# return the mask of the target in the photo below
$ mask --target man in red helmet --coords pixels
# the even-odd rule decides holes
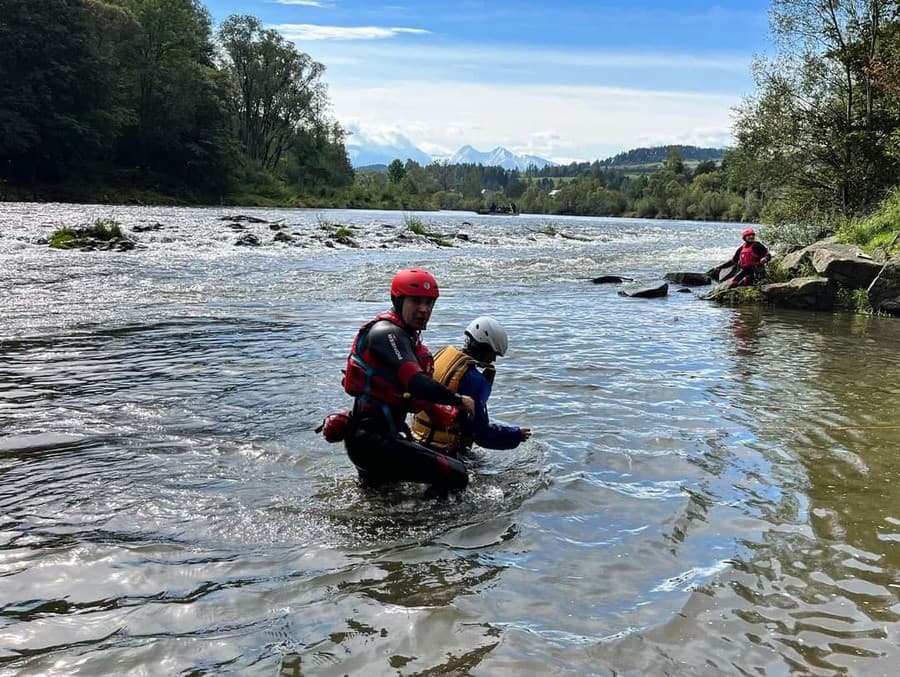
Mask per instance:
[[[343,382],[346,392],[354,396],[354,403],[344,443],[349,456],[364,482],[374,485],[405,481],[427,483],[440,493],[463,490],[469,481],[466,468],[459,460],[428,448],[412,440],[406,421],[407,413],[428,409],[450,426],[461,409],[469,415],[474,415],[474,403],[471,397],[461,396],[433,379],[433,362],[431,354],[421,340],[420,333],[426,328],[439,292],[436,280],[428,271],[418,268],[400,270],[393,278],[390,291],[393,309],[378,315],[360,328],[352,345]]]
[[[713,270],[717,272],[728,266],[738,265],[740,270],[730,282],[729,288],[752,285],[757,282],[761,266],[771,260],[771,254],[765,245],[755,239],[756,234],[754,228],[745,228],[741,234],[743,243],[729,260],[717,266]]]

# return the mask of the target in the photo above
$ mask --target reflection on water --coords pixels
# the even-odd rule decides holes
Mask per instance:
[[[705,269],[731,252],[739,226],[602,219],[485,218],[449,213],[423,215],[426,221],[448,235],[464,228],[470,238],[447,250],[402,237],[402,214],[334,211],[327,219],[356,226],[362,249],[327,249],[317,231],[319,214],[294,210],[253,211],[288,224],[304,246],[240,250],[222,230],[221,210],[115,208],[126,229],[150,219],[165,224],[132,253],[52,252],[31,243],[54,223],[106,215],[100,207],[0,205],[0,215],[21,228],[0,231],[0,615],[0,670],[29,674],[462,674],[893,674],[900,655],[900,523],[898,487],[900,368],[896,359],[900,323],[885,318],[713,307],[685,293],[650,301],[617,297],[615,286],[589,285],[584,278],[607,272],[651,280],[670,269]],[[515,451],[478,452],[469,489],[461,500],[428,501],[416,485],[364,491],[342,449],[313,433],[325,412],[347,405],[337,383],[355,327],[386,306],[385,284],[397,267],[414,263],[434,269],[443,293],[425,338],[433,348],[460,341],[462,328],[475,314],[496,314],[510,331],[511,351],[500,363],[491,409],[494,417],[532,425],[536,436]],[[535,233],[548,223],[571,238]]]

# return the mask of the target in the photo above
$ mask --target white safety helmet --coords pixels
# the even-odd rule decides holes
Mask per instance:
[[[470,322],[465,331],[466,335],[476,342],[490,346],[498,356],[503,356],[506,352],[508,348],[508,337],[506,331],[502,326],[495,318],[488,316],[480,316]]]

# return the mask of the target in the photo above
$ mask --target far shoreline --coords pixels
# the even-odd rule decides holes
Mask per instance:
[[[154,207],[228,209],[293,209],[314,210],[319,209],[361,211],[414,212],[426,212],[437,213],[451,211],[478,217],[508,217],[529,216],[575,218],[618,218],[645,221],[719,223],[739,225],[749,223],[722,219],[694,219],[651,217],[643,217],[633,214],[560,214],[545,212],[531,212],[514,215],[501,213],[493,214],[480,214],[474,209],[445,209],[415,205],[391,207],[381,206],[334,204],[328,201],[318,201],[313,199],[308,202],[301,198],[295,203],[272,199],[257,195],[241,195],[242,200],[232,200],[226,196],[218,202],[213,202],[152,191],[134,189],[126,190],[114,189],[93,191],[89,194],[67,188],[39,190],[17,188],[12,190],[0,183],[0,203],[61,204],[132,207]]]

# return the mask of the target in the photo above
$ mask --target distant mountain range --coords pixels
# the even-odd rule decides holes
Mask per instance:
[[[345,144],[353,168],[374,168],[380,165],[387,165],[395,159],[399,159],[404,162],[409,158],[424,166],[436,161],[446,161],[452,164],[481,164],[485,166],[498,166],[508,169],[524,170],[533,164],[539,168],[556,164],[546,159],[532,155],[517,155],[503,147],[499,146],[488,152],[481,152],[469,145],[464,146],[448,157],[442,156],[432,156],[418,148],[410,139],[397,132],[386,132],[375,135],[364,132],[358,126],[352,125],[347,128],[349,134]]]
[[[345,143],[352,166],[359,169],[382,169],[396,159],[403,161],[410,159],[424,166],[436,161],[445,161],[451,164],[480,164],[486,166],[498,166],[508,170],[515,169],[522,171],[533,165],[539,169],[558,164],[538,156],[524,154],[520,156],[501,146],[485,152],[478,150],[467,144],[449,156],[432,156],[420,149],[408,138],[397,132],[386,132],[372,135],[351,124],[348,129],[349,135]],[[719,148],[704,148],[687,145],[671,145],[629,150],[598,162],[602,165],[612,167],[646,165],[664,162],[672,148],[677,150],[684,161],[702,161],[709,160],[720,162],[724,155],[724,150]]]
[[[498,166],[508,170],[515,169],[525,171],[530,165],[539,168],[556,164],[551,161],[534,155],[518,155],[501,146],[495,148],[487,152],[478,151],[469,144],[459,149],[446,161],[450,164],[480,164],[486,166]]]

